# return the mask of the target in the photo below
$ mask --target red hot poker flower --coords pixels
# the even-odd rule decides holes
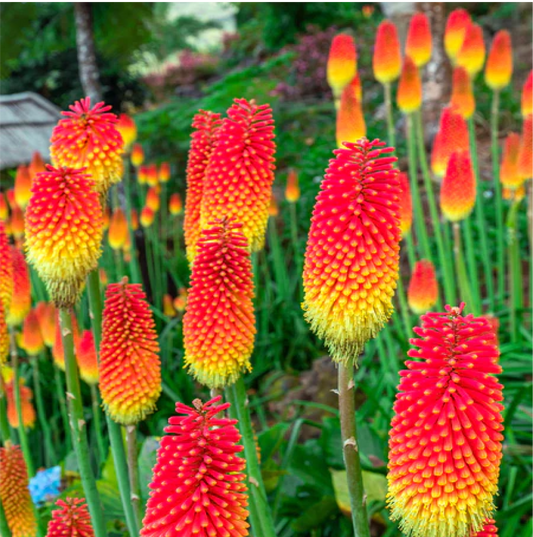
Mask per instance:
[[[290,169],[287,178],[287,183],[285,191],[285,196],[286,200],[290,203],[295,203],[299,200],[300,196],[300,189],[298,179],[298,175],[295,169]]]
[[[428,260],[422,260],[415,263],[411,279],[409,284],[407,297],[409,306],[413,312],[420,315],[427,312],[437,303],[438,297],[438,286],[434,266],[432,262]]]
[[[530,72],[525,82],[522,90],[521,103],[521,108],[522,116],[525,118],[533,113],[533,71]]]
[[[7,235],[6,235],[4,222],[0,221],[0,302],[2,303],[4,312],[7,316],[11,303],[14,283],[13,276],[13,267],[12,252]]]
[[[131,154],[131,163],[135,168],[139,168],[138,173],[138,181],[141,185],[146,182],[145,177],[145,170],[140,168],[144,161],[144,152],[142,146],[138,143],[134,143]]]
[[[508,85],[511,79],[513,67],[512,50],[511,37],[508,31],[504,30],[500,30],[494,37],[487,61],[485,72],[485,80],[488,86],[495,91],[500,90]]]
[[[529,115],[524,119],[520,150],[518,160],[518,171],[519,175],[523,181],[531,179],[533,170],[533,115]]]
[[[14,186],[14,195],[16,204],[22,209],[26,209],[25,208],[31,196],[32,177],[30,175],[29,168],[25,165],[20,165],[17,169]]]
[[[10,308],[6,319],[9,326],[17,326],[21,324],[31,309],[31,289],[30,278],[27,264],[23,253],[13,245],[11,248],[11,257],[13,265],[13,293]]]
[[[495,520],[489,517],[486,521],[481,531],[474,534],[473,537],[498,537],[498,530],[495,524]]]
[[[500,181],[504,189],[511,190],[516,190],[522,185],[523,181],[519,173],[519,156],[521,144],[521,139],[519,134],[512,132],[510,132],[507,136],[504,147],[500,171]]]
[[[165,161],[160,164],[158,172],[158,179],[160,183],[166,183],[170,180],[171,174],[170,163]]]
[[[52,511],[52,518],[49,523],[46,537],[94,537],[94,532],[92,528],[90,515],[84,499],[67,497],[65,500],[58,499],[55,505],[59,508]]]
[[[354,143],[366,136],[366,125],[363,113],[361,101],[357,99],[352,83],[350,83],[343,90],[339,108],[337,113],[336,126],[336,138],[338,147],[342,148],[344,142],[350,142]]]
[[[192,267],[191,284],[187,300],[187,308],[183,321],[183,327],[185,354],[185,364],[198,381],[212,388],[220,388],[234,383],[244,371],[251,369],[250,358],[254,347],[255,321],[253,303],[253,280],[250,256],[246,239],[241,231],[242,225],[230,219],[221,219],[211,223],[211,227],[204,229],[198,243],[197,256]]]
[[[446,52],[453,64],[455,64],[457,56],[463,44],[467,30],[468,30],[472,23],[470,15],[466,10],[460,8],[451,12],[448,18],[446,26],[444,39]]]
[[[464,67],[465,69],[471,77],[475,77],[479,71],[483,68],[486,52],[482,28],[476,24],[471,24],[467,31],[466,30],[465,38],[457,56],[457,65]]]
[[[173,193],[170,197],[169,204],[169,211],[171,215],[176,216],[182,213],[183,211],[183,205],[182,200],[180,194],[176,192],[177,193]]]
[[[222,397],[218,396],[204,404],[198,399],[193,402],[194,409],[177,402],[176,411],[180,416],[171,417],[157,454],[157,462],[154,468],[149,499],[140,535],[144,537],[183,537],[187,536],[208,537],[244,537],[248,535],[247,491],[244,472],[246,461],[237,454],[244,449],[239,445],[240,435],[235,425],[238,421],[220,417],[230,404],[217,404]]]
[[[422,102],[422,86],[418,68],[410,57],[408,55],[404,60],[398,88],[397,99],[398,108],[405,114],[409,114],[420,109]]]
[[[196,245],[201,233],[200,216],[207,166],[214,147],[216,133],[221,124],[220,115],[207,111],[201,110],[194,117],[192,125],[191,143],[188,155],[188,160],[186,174],[187,189],[185,201],[185,212],[183,224],[187,258],[192,264],[196,251]]]
[[[160,360],[158,356],[159,348],[154,320],[144,293],[139,284],[128,284],[125,277],[121,283],[111,284],[107,287],[105,305],[103,314],[102,335],[99,370],[100,374],[100,390],[105,408],[113,420],[124,425],[136,424],[154,411],[156,402],[161,392]]]
[[[32,159],[28,168],[30,176],[32,181],[34,180],[38,173],[46,172],[46,167],[43,158],[39,152],[35,151],[33,154]]]
[[[339,99],[344,89],[352,80],[356,74],[357,66],[357,54],[354,40],[350,35],[344,34],[339,34],[334,37],[332,42],[329,54],[327,66],[327,77],[328,83],[331,88],[336,101]]]
[[[9,353],[9,345],[10,345],[8,328],[6,320],[6,316],[4,310],[2,302],[0,300],[0,370],[2,366],[7,360]]]
[[[400,227],[402,235],[403,236],[407,235],[411,229],[413,216],[412,207],[412,202],[409,178],[406,172],[401,172],[398,176],[400,187],[400,200],[399,204],[400,220]]]
[[[53,347],[55,340],[56,326],[55,321],[56,315],[54,303],[39,302],[35,307],[35,312],[39,322],[40,330],[45,344],[49,347]]]
[[[303,277],[305,294],[304,305],[305,317],[317,335],[323,338],[334,360],[345,362],[356,360],[367,340],[376,336],[392,313],[392,303],[398,272],[400,230],[399,213],[400,187],[396,170],[391,166],[397,159],[388,155],[394,150],[378,140],[371,142],[363,139],[354,144],[345,144],[347,148],[334,151],[335,159],[330,160],[313,213],[305,257]]]
[[[40,327],[39,320],[35,308],[29,312],[24,321],[23,327],[21,335],[20,345],[29,355],[34,356],[38,355],[44,349],[44,342]]]
[[[109,245],[115,250],[120,250],[125,244],[129,234],[127,218],[123,210],[119,207],[114,210],[109,224],[108,237]]]
[[[116,125],[118,131],[122,137],[124,144],[124,149],[127,153],[130,148],[135,141],[137,136],[137,130],[136,125],[134,121],[131,117],[126,114],[122,113],[118,118]]]
[[[487,517],[494,509],[493,498],[497,491],[502,445],[502,387],[494,376],[502,371],[498,362],[499,353],[492,328],[484,317],[463,316],[463,304],[459,307],[446,307],[445,313],[429,313],[421,317],[422,327],[413,328],[419,339],[410,340],[414,347],[407,354],[416,361],[406,361],[407,369],[400,372],[401,379],[395,403],[389,442],[389,489],[387,500],[391,513],[391,520],[400,520],[400,530],[410,536],[438,537],[443,536],[470,537],[473,532],[480,531]]]
[[[417,67],[422,67],[430,60],[432,49],[432,39],[430,23],[428,17],[423,13],[420,12],[413,15],[410,21],[407,37],[405,52],[407,57],[411,58]]]
[[[453,72],[452,87],[452,93],[450,101],[451,108],[465,119],[469,119],[473,114],[476,106],[472,88],[472,83],[469,75],[463,67],[456,67]]]
[[[88,384],[96,384],[98,381],[98,360],[93,335],[91,330],[84,330],[80,339],[79,344],[76,350],[76,356],[81,378]]]
[[[382,84],[389,84],[397,79],[400,75],[402,63],[400,47],[396,26],[391,21],[385,20],[379,26],[377,30],[373,59],[373,70],[375,78]]]
[[[443,215],[451,222],[456,222],[465,219],[472,212],[476,199],[476,182],[469,153],[466,151],[459,151],[453,153],[448,163],[447,169],[441,186],[440,199],[440,204]]]
[[[22,419],[23,426],[26,428],[34,428],[36,417],[35,409],[32,402],[33,396],[33,392],[31,389],[24,385],[24,380],[21,378],[19,382],[19,391],[21,403]],[[6,381],[5,386],[5,390],[7,402],[7,416],[10,426],[14,428],[19,428],[19,419],[15,401],[13,376],[10,381]]]

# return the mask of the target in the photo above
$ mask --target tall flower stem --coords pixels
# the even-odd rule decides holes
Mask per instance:
[[[472,118],[468,119],[469,136],[470,154],[476,182],[477,196],[475,207],[475,214],[480,240],[481,254],[486,286],[488,295],[490,308],[493,308],[495,303],[493,278],[492,274],[491,257],[489,252],[487,234],[487,227],[484,212],[484,201],[482,197],[482,192],[479,172],[479,168],[477,150],[477,146],[474,123]]]
[[[397,295],[400,306],[400,309],[404,326],[405,334],[408,341],[411,335],[411,325],[410,314],[406,296],[406,294],[402,279],[401,274],[400,274],[397,281]]]
[[[10,339],[11,366],[13,370],[13,391],[18,423],[17,431],[19,436],[21,447],[28,472],[29,478],[33,477],[35,473],[27,433],[23,421],[22,404],[20,392],[19,362],[14,329],[11,326],[9,331]]]
[[[338,364],[338,389],[341,431],[343,446],[343,455],[346,468],[351,509],[351,513],[355,537],[370,537],[369,524],[366,505],[366,497],[364,493],[362,475],[357,438],[355,415],[355,395],[354,370],[353,365]]]
[[[53,366],[54,372],[54,379],[56,391],[56,396],[59,404],[60,410],[63,426],[65,432],[66,444],[68,446],[72,445],[71,433],[69,423],[65,395],[65,391],[60,371],[57,365],[54,362]]]
[[[517,217],[520,201],[514,201],[509,212],[506,223],[508,235],[509,249],[508,253],[510,270],[509,274],[510,302],[509,306],[510,312],[510,329],[511,337],[513,342],[518,342],[519,338],[519,320],[518,316],[523,307],[523,293],[522,270],[520,258],[520,251],[519,242],[517,234]]]
[[[0,502],[0,535],[8,537],[9,537],[13,536],[9,528],[3,507],[1,501]]]
[[[126,433],[127,455],[130,487],[131,501],[133,505],[137,523],[140,526],[142,519],[142,510],[140,489],[139,476],[139,472],[137,456],[137,450],[136,425],[125,426]]]
[[[393,115],[392,102],[392,90],[391,85],[392,84],[388,83],[384,85],[385,102],[386,110],[387,125],[388,135],[388,142],[390,147],[396,147],[395,140],[395,131]]]
[[[432,261],[431,250],[426,227],[418,182],[418,170],[416,156],[416,142],[413,116],[411,114],[406,117],[407,125],[407,138],[408,152],[409,174],[414,213],[414,226],[416,230],[416,234],[419,244],[419,251],[420,257]]]
[[[505,243],[504,232],[503,209],[501,186],[499,179],[499,160],[500,156],[498,140],[499,105],[500,95],[498,91],[494,91],[492,96],[491,117],[491,145],[492,161],[493,177],[496,207],[497,233],[497,287],[498,297],[501,305],[504,301],[505,287]]]
[[[470,283],[468,277],[462,249],[461,238],[461,230],[459,222],[453,222],[454,248],[454,252],[456,260],[460,293],[461,295],[460,300],[465,302],[469,311],[473,312],[473,303]]]
[[[465,245],[466,247],[466,254],[468,269],[469,281],[474,282],[477,276],[477,270],[475,258],[475,252],[476,248],[473,237],[471,221],[470,216],[464,220]],[[470,288],[472,301],[471,310],[476,316],[480,315],[482,310],[480,292],[480,286],[472,285]]]
[[[37,355],[30,358],[32,364],[33,382],[34,392],[39,423],[44,434],[45,448],[45,462],[47,467],[53,466],[52,465],[56,459],[51,432],[47,418],[42,395],[38,359]]]
[[[126,210],[126,215],[128,226],[128,231],[130,238],[131,250],[130,269],[131,279],[132,283],[141,283],[142,281],[137,250],[135,240],[135,232],[133,232],[131,215],[132,209],[131,186],[131,176],[129,162],[125,157],[124,162],[125,176],[123,181],[125,194]]]
[[[407,247],[407,254],[409,262],[410,268],[413,269],[415,265],[417,258],[414,243],[412,231],[409,231],[404,238],[405,243]]]
[[[241,376],[234,384],[227,389],[230,401],[236,412],[244,448],[244,453],[247,464],[246,468],[247,480],[250,496],[250,510],[252,526],[255,535],[263,537],[275,537],[276,533],[262,477],[257,455],[257,451],[248,404],[247,396],[243,378]]]
[[[296,269],[296,274],[300,275],[303,269],[302,264],[303,259],[300,255],[299,247],[298,234],[298,227],[296,207],[296,203],[289,203],[290,207],[291,236],[292,237],[294,256],[294,265]],[[303,287],[297,281],[296,285],[299,293],[299,300],[301,301],[303,298],[302,294],[303,292]]]
[[[422,172],[434,232],[437,242],[439,261],[443,271],[444,281],[445,299],[448,304],[455,304],[456,298],[455,285],[453,275],[453,270],[450,257],[446,251],[443,238],[442,229],[437,206],[433,190],[433,186],[426,157],[423,135],[422,115],[419,111],[415,113],[416,119],[416,136],[419,161]]]
[[[97,444],[100,464],[106,461],[106,444],[102,432],[101,414],[100,403],[97,388],[95,384],[90,385],[92,408],[92,412]]]
[[[7,415],[7,410],[6,397],[5,386],[2,375],[0,373],[0,433],[2,440],[2,444],[11,439],[14,444],[16,439],[12,437],[14,436],[10,429],[8,420]]]
[[[93,526],[95,537],[103,537],[107,535],[102,506],[96,485],[96,481],[90,463],[90,455],[87,437],[86,424],[84,417],[77,363],[74,354],[74,347],[71,314],[69,310],[62,308],[60,312],[61,334],[64,349],[67,387],[67,400],[73,444],[81,479]]]
[[[106,420],[111,448],[122,504],[124,510],[127,526],[131,536],[135,536],[139,535],[139,531],[130,497],[130,490],[126,458],[120,425],[115,422],[106,414]],[[97,355],[98,359],[101,340],[102,314],[102,300],[100,290],[100,283],[97,269],[93,270],[88,277],[87,285],[91,315],[91,322]]]

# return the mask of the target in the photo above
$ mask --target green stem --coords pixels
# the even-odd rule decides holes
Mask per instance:
[[[499,148],[498,137],[499,103],[499,92],[495,91],[493,94],[491,112],[491,145],[492,161],[493,177],[496,207],[497,233],[497,287],[500,303],[504,303],[505,287],[505,246],[502,197],[501,187],[499,177]]]
[[[67,403],[73,442],[80,475],[92,522],[95,537],[103,537],[107,535],[101,502],[96,485],[96,481],[90,463],[90,455],[83,409],[77,363],[74,354],[74,348],[71,313],[68,309],[62,308],[60,314],[61,335],[64,349],[67,386]]]
[[[405,290],[403,283],[401,274],[400,273],[397,282],[397,294],[400,306],[401,313],[406,337],[408,341],[411,336],[411,325],[410,314],[408,306],[407,301]]]
[[[394,123],[392,106],[391,85],[389,82],[388,84],[384,84],[385,101],[387,121],[388,138],[389,146],[396,148],[395,135],[395,130]]]
[[[302,262],[303,260],[300,255],[299,247],[298,234],[297,216],[296,209],[296,203],[290,203],[290,207],[291,239],[292,237],[294,256],[294,262],[296,277],[296,286],[298,290],[299,301],[301,302],[303,299],[303,289],[302,285],[299,285],[300,280],[300,276],[303,270]]]
[[[278,296],[285,300],[290,300],[289,292],[287,268],[280,245],[274,217],[270,217],[268,224],[268,242],[271,253],[275,278],[278,290]]]
[[[138,463],[136,429],[136,425],[125,426],[126,434],[127,453],[131,500],[133,505],[137,523],[140,527],[143,515],[142,511]]]
[[[97,388],[95,384],[90,384],[92,407],[93,422],[94,426],[97,443],[99,459],[99,466],[106,461],[106,444],[102,432],[101,414],[100,403]]]
[[[413,270],[416,263],[417,258],[413,238],[412,230],[410,230],[403,239],[407,247],[407,254],[411,270]]]
[[[432,261],[431,250],[427,233],[418,182],[418,173],[416,155],[416,146],[415,133],[412,114],[406,116],[407,126],[407,140],[408,150],[409,172],[411,191],[414,213],[414,225],[416,230],[416,234],[419,244],[419,257]]]
[[[473,310],[472,303],[473,305],[470,283],[468,278],[461,245],[461,231],[459,222],[453,222],[454,246],[454,252],[456,259],[456,261],[460,293],[461,293],[460,301],[466,303],[466,309],[472,312]]]
[[[130,269],[132,283],[142,283],[137,250],[135,240],[135,233],[132,228],[131,211],[132,213],[131,188],[131,178],[129,161],[127,155],[124,159],[125,176],[123,181],[125,192],[126,214],[128,225],[128,231],[130,238],[131,249]]]
[[[443,270],[444,281],[445,299],[448,304],[454,304],[456,300],[456,293],[453,275],[452,260],[445,248],[444,243],[441,224],[433,190],[433,186],[426,157],[423,135],[422,117],[420,111],[415,113],[416,119],[416,136],[418,147],[418,155],[423,177],[433,226],[433,230],[437,241],[437,245],[440,264]]]
[[[512,341],[515,343],[519,341],[519,315],[523,307],[523,291],[522,272],[519,242],[517,234],[517,217],[520,201],[515,201],[512,205],[507,218],[507,227],[509,247],[509,262],[510,270],[509,279],[510,301],[509,305],[510,313],[510,330]]]
[[[343,446],[343,455],[346,469],[351,509],[351,513],[355,537],[370,537],[369,524],[366,505],[366,495],[364,494],[362,474],[357,437],[355,414],[355,398],[354,369],[352,364],[346,365],[339,363],[338,368],[338,389],[341,431]]]
[[[1,500],[0,501],[0,534],[1,536],[10,537],[12,536],[11,530],[9,528]]]
[[[475,258],[475,251],[476,247],[473,238],[471,220],[468,216],[464,221],[465,242],[466,250],[466,255],[468,268],[469,282],[475,282],[477,278],[477,270]],[[471,311],[478,317],[481,313],[481,306],[480,287],[476,285],[472,285],[470,288],[472,295],[472,304]]]
[[[47,418],[42,395],[39,370],[38,357],[32,356],[30,358],[32,365],[34,390],[37,412],[40,425],[44,435],[45,445],[45,462],[47,467],[53,466],[52,465],[56,459],[51,432]]]
[[[120,425],[115,422],[106,414],[106,421],[118,485],[126,520],[126,523],[131,536],[135,536],[139,535],[139,531],[134,512],[130,499],[130,491],[127,465],[125,452],[122,438]],[[101,340],[102,314],[102,302],[100,290],[100,283],[97,268],[89,274],[87,285],[91,316],[91,322],[98,359]]]
[[[68,418],[65,396],[65,391],[61,376],[61,373],[58,366],[54,362],[53,366],[54,370],[54,377],[56,392],[57,399],[59,403],[63,426],[65,433],[66,445],[71,447],[72,443],[70,428]]]
[[[250,519],[259,523],[259,528],[253,526],[254,534],[258,537],[275,537],[276,533],[262,477],[257,455],[257,451],[248,404],[247,396],[243,378],[241,376],[235,384],[229,387],[228,391],[232,392],[232,400],[236,407],[241,435],[244,448],[244,453],[247,463],[246,468],[248,487],[252,501],[250,508],[255,510],[254,517]]]
[[[494,286],[491,262],[491,256],[489,252],[487,233],[487,226],[484,213],[484,201],[482,196],[483,192],[480,180],[475,129],[473,118],[468,119],[469,135],[469,140],[471,159],[476,182],[477,194],[477,198],[475,206],[475,215],[478,229],[478,233],[480,237],[481,255],[485,279],[485,283],[489,300],[489,309],[493,309],[495,305]]]
[[[10,438],[12,442],[15,443],[15,439],[11,437],[13,433],[11,433],[7,416],[7,408],[5,390],[5,386],[2,375],[0,373],[0,432],[2,439],[2,443],[5,444]]]
[[[27,467],[29,478],[33,477],[35,473],[26,429],[23,423],[22,402],[20,392],[20,382],[18,362],[18,354],[16,346],[15,331],[11,326],[9,332],[10,338],[11,364],[13,371],[13,391],[18,423],[17,429],[24,458]]]

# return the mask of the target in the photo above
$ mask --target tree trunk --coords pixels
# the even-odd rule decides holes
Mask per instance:
[[[75,2],[75,9],[76,35],[78,64],[80,79],[85,95],[91,98],[93,104],[102,100],[101,89],[99,78],[99,73],[96,58],[92,19],[92,4],[89,2]]]

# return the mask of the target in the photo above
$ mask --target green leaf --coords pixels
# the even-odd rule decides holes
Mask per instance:
[[[289,428],[289,424],[281,422],[262,432],[258,436],[258,442],[261,454],[261,462],[264,466],[270,458],[277,452],[281,445],[285,434]]]

